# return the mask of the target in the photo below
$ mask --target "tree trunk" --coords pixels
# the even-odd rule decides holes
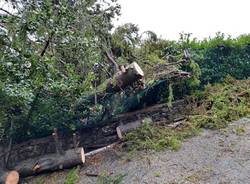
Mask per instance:
[[[0,183],[3,184],[18,184],[19,180],[19,175],[17,171],[8,171],[0,170]]]
[[[85,161],[85,157],[83,148],[78,148],[76,149],[71,149],[66,151],[62,154],[52,154],[46,155],[36,158],[29,159],[17,164],[15,168],[19,173],[21,177],[31,176],[32,175],[44,172],[60,170],[65,168],[69,168],[78,165],[83,164]]]
[[[114,75],[112,79],[109,80],[107,85],[106,92],[110,93],[115,92],[117,92],[126,87],[141,79],[143,79],[144,75],[144,73],[140,67],[136,62],[133,62],[125,68],[126,69],[121,70]]]
[[[140,67],[136,62],[133,62],[126,67],[120,68],[122,69],[115,73],[113,77],[105,81],[100,85],[97,88],[97,92],[87,97],[90,103],[94,104],[95,102],[107,96],[107,92],[109,94],[113,94],[122,90],[127,87],[131,85],[131,86],[135,83],[141,81],[143,81],[144,77],[144,73]]]

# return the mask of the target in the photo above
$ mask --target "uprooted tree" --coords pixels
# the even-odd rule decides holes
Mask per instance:
[[[65,150],[58,151],[56,143],[53,150],[38,157],[30,158],[27,150],[22,154],[24,162],[14,158],[20,156],[19,152],[15,150],[16,144],[36,138],[50,136],[56,128],[67,135],[77,131],[84,132],[86,137],[80,139],[81,144],[94,148],[98,148],[117,139],[116,128],[119,124],[119,119],[114,120],[119,115],[123,114],[124,121],[132,117],[125,113],[141,109],[160,102],[167,102],[170,108],[173,98],[179,99],[183,94],[176,96],[172,93],[181,89],[177,85],[185,85],[194,76],[193,71],[195,64],[190,61],[188,55],[183,53],[184,47],[172,52],[167,57],[158,53],[144,54],[162,41],[152,36],[142,43],[138,34],[138,28],[132,24],[127,24],[118,28],[111,34],[112,25],[111,20],[119,14],[120,7],[114,1],[99,3],[99,1],[70,1],[66,0],[60,1],[17,1],[8,1],[14,11],[0,9],[2,20],[0,27],[1,31],[0,39],[1,45],[0,79],[0,141],[5,149],[1,155],[4,159],[1,174],[2,181],[17,177],[16,170],[23,176],[69,167],[83,162],[82,146],[75,147],[64,145]],[[169,46],[169,42],[164,42],[163,47]],[[30,159],[27,163],[24,159]]]

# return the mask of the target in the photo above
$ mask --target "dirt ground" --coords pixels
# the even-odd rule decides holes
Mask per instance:
[[[250,119],[244,118],[231,124],[228,128],[219,131],[203,130],[200,135],[186,140],[179,151],[145,152],[137,152],[132,158],[129,154],[115,150],[110,150],[101,155],[94,158],[91,163],[81,168],[80,173],[80,178],[78,184],[93,184],[97,183],[97,177],[87,176],[86,173],[91,174],[105,174],[111,177],[118,175],[125,175],[121,183],[128,184],[187,184],[191,183],[208,184],[250,184]],[[64,183],[67,171],[65,171],[43,176],[42,176],[46,181],[45,183],[53,184],[54,183],[59,184]],[[23,183],[37,183],[37,177],[28,180]]]

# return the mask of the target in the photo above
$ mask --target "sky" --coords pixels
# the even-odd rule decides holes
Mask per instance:
[[[192,33],[194,37],[201,39],[215,36],[215,32],[222,32],[233,37],[237,37],[238,35],[250,33],[250,0],[118,0],[122,7],[121,12],[122,14],[119,20],[114,20],[115,27],[129,22],[138,25],[141,33],[148,30],[153,31],[159,36],[166,39],[177,40],[179,37],[179,33],[185,32],[186,33]],[[0,0],[0,5],[2,8],[9,9],[8,3],[4,0]]]
[[[179,38],[179,33],[183,32],[188,33],[192,33],[195,38],[202,39],[211,36],[213,37],[219,31],[231,36],[236,37],[241,34],[250,33],[250,0],[118,0],[122,8],[121,12],[122,14],[119,20],[114,22],[116,26],[130,22],[139,26],[141,32],[149,30],[154,31],[155,33],[163,38],[175,40]]]

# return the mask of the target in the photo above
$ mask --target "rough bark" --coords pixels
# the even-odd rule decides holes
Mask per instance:
[[[126,87],[130,85],[131,85],[138,80],[142,79],[144,77],[144,73],[140,67],[136,62],[133,62],[125,68],[126,69],[121,70],[114,75],[112,79],[110,79],[107,85],[106,92],[110,93],[111,92],[117,92]]]
[[[119,92],[129,86],[132,86],[134,83],[143,81],[144,77],[144,72],[136,62],[130,63],[127,67],[123,68],[117,72],[115,73],[113,77],[105,81],[99,86],[97,88],[97,92],[94,94],[87,97],[87,98],[89,102],[94,104],[95,101],[98,101],[99,103],[100,99],[101,99],[108,96],[108,94],[113,94]]]
[[[13,170],[13,171],[0,170],[0,183],[3,184],[18,184],[19,180],[19,176],[18,172]]]
[[[84,147],[85,151],[91,151],[108,145],[119,140],[117,135],[116,128],[120,125],[125,124],[143,119],[150,117],[153,122],[162,122],[166,125],[184,118],[189,114],[194,104],[190,103],[186,100],[178,100],[173,103],[170,109],[166,103],[163,104],[159,104],[145,108],[144,109],[118,115],[110,119],[105,122],[101,123],[95,128],[85,128],[78,131],[75,137],[75,142],[72,134],[63,133],[62,135],[60,131],[59,142],[61,142],[63,150],[73,149],[77,144],[77,147]],[[32,140],[27,141],[20,144],[13,145],[12,151],[10,157],[8,167],[12,168],[20,162],[32,158],[39,157],[45,155],[52,154],[56,152],[55,143],[53,136],[49,136],[43,138]],[[0,160],[7,154],[7,150],[2,150],[0,154]],[[3,161],[0,163],[4,163]]]
[[[71,149],[66,151],[62,154],[52,154],[46,155],[36,158],[32,158],[24,161],[17,164],[14,168],[19,173],[21,177],[24,177],[33,175],[45,172],[49,172],[63,169],[72,167],[74,166],[83,164],[85,161],[85,157],[83,148],[79,148],[75,149]]]

